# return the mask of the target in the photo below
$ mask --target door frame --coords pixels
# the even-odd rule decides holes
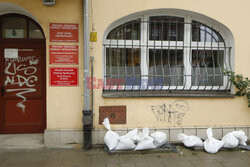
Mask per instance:
[[[11,132],[6,131],[4,132],[5,111],[0,111],[0,134],[6,134],[27,133],[43,133],[47,126],[47,96],[46,92],[47,88],[47,77],[46,79],[47,73],[47,67],[46,62],[47,64],[46,49],[46,41],[43,29],[41,27],[37,22],[30,18],[26,16],[18,14],[6,14],[0,16],[0,20],[4,17],[13,16],[22,17],[27,19],[31,21],[39,27],[41,32],[43,33],[44,38],[42,39],[27,39],[29,38],[23,39],[3,39],[1,36],[2,33],[0,33],[0,66],[0,72],[4,72],[4,66],[2,65],[1,64],[4,63],[4,52],[3,48],[12,48],[25,49],[29,48],[36,49],[41,49],[42,52],[41,55],[42,64],[41,62],[42,73],[42,77],[41,75],[42,81],[42,86],[43,86],[42,90],[43,98],[42,96],[43,112],[42,114],[43,118],[43,123],[42,127],[39,131],[33,132],[29,132],[24,130],[23,132],[15,131],[9,131]],[[4,79],[2,79],[0,85],[1,83],[1,87],[4,83]],[[1,22],[0,25],[0,32],[2,32],[1,26]],[[5,104],[1,104],[2,100],[1,99],[0,106],[2,106]],[[28,26],[27,29],[29,29]],[[28,30],[27,33],[28,35]]]

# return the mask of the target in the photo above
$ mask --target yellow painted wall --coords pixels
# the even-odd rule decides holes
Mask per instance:
[[[43,29],[46,37],[46,46],[47,66],[46,70],[47,74],[47,129],[74,129],[81,128],[82,124],[81,121],[83,105],[83,71],[79,70],[79,87],[49,87],[49,67],[56,67],[53,65],[49,65],[49,45],[62,45],[66,44],[71,45],[79,45],[79,65],[75,65],[81,69],[83,68],[83,36],[82,25],[83,27],[82,18],[82,0],[56,0],[55,6],[48,7],[43,5],[42,0],[0,0],[0,2],[7,2],[15,4],[20,6],[30,12],[37,20]],[[57,43],[49,41],[49,23],[75,23],[79,24],[79,43]],[[75,66],[73,65],[66,65],[66,67],[70,67]],[[62,65],[55,65],[59,67]]]
[[[79,129],[82,127],[81,120],[83,105],[83,61],[82,0],[56,0],[56,5],[51,7],[47,7],[42,4],[42,0],[0,0],[2,2],[10,2],[21,6],[30,12],[38,21],[45,32],[47,49],[47,129]],[[250,76],[249,66],[250,58],[249,42],[250,32],[250,10],[249,12],[250,1],[246,0],[237,1],[233,0],[173,0],[93,0],[93,15],[89,18],[93,21],[95,30],[98,34],[97,42],[92,44],[93,49],[90,54],[94,56],[94,68],[95,78],[103,79],[103,47],[102,43],[105,30],[111,23],[122,17],[138,12],[155,9],[171,8],[187,10],[200,13],[216,20],[228,27],[234,35],[235,43],[235,71],[243,74],[246,76]],[[155,128],[177,126],[175,119],[170,123],[167,121],[158,121],[151,110],[152,105],[170,104],[176,100],[184,100],[189,104],[189,109],[186,113],[181,126],[221,126],[250,126],[250,111],[247,105],[246,99],[238,97],[234,98],[171,98],[167,97],[157,98],[102,98],[102,90],[98,89],[94,91],[94,114],[94,124],[95,128],[104,128],[98,124],[99,120],[99,106],[114,105],[127,105],[127,125],[118,125],[112,126],[116,128],[135,127],[157,127]],[[50,87],[48,78],[49,74],[49,67],[53,66],[49,64],[49,52],[48,47],[51,43],[49,41],[49,23],[79,23],[79,66],[80,72],[79,87]],[[54,44],[71,44],[73,43],[52,43]]]
[[[96,78],[103,78],[103,48],[102,44],[104,32],[110,24],[119,19],[126,16],[137,12],[141,12],[146,10],[161,9],[178,9],[196,12],[209,17],[223,24],[230,29],[234,37],[235,43],[235,71],[241,73],[245,76],[250,76],[250,70],[249,66],[250,58],[249,42],[248,42],[250,35],[250,10],[249,12],[250,1],[246,0],[237,1],[233,0],[187,0],[114,0],[93,0],[93,14],[92,18],[94,23],[94,28],[97,32],[98,36],[98,41],[93,44],[93,55],[95,58],[94,66]],[[95,90],[95,115],[94,120],[96,128],[102,128],[104,127],[98,124],[99,118],[99,106],[118,105],[127,105],[127,125],[113,125],[114,128],[135,127],[145,127],[145,126],[154,128],[178,126],[175,120],[173,118],[171,123],[168,122],[166,116],[166,121],[158,121],[151,109],[151,105],[160,105],[164,104],[168,105],[172,103],[176,100],[184,100],[189,104],[189,109],[183,118],[182,127],[204,126],[250,126],[250,110],[247,106],[247,101],[245,97],[225,98],[171,98],[167,97],[157,98],[148,97],[134,98],[106,98],[102,97],[102,90]]]

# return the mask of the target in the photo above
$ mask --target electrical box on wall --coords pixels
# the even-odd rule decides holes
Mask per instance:
[[[97,42],[97,32],[90,32],[90,42]]]
[[[105,118],[109,118],[110,124],[126,124],[126,106],[100,106],[99,109],[99,124],[103,124],[102,123]]]
[[[43,4],[47,6],[54,6],[55,4],[55,0],[43,0]]]

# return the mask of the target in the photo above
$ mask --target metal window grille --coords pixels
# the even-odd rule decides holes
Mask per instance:
[[[223,72],[224,69],[232,70],[231,63],[231,47],[227,46],[223,38],[215,28],[197,21],[185,22],[184,18],[169,16],[158,16],[151,17],[147,20],[140,19],[131,21],[118,26],[109,32],[106,39],[103,44],[105,49],[105,76],[104,74],[105,83],[104,90],[115,90],[119,91],[130,90],[160,90],[203,91],[230,91],[231,84],[227,76]]]
[[[47,6],[51,6],[55,5],[55,0],[43,0],[43,4]]]

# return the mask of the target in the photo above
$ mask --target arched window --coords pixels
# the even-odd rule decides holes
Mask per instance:
[[[44,39],[44,36],[39,25],[35,22],[27,17],[20,15],[5,15],[1,17],[0,18],[0,27],[1,32],[0,34],[0,38],[5,39]]]
[[[231,45],[228,39],[217,26],[210,23],[209,20],[197,19],[188,15],[166,15],[162,14],[158,15],[148,15],[144,14],[135,19],[131,19],[124,22],[114,22],[106,33],[104,41],[105,67],[105,85],[104,90],[165,90],[173,92],[176,91],[188,92],[193,91],[224,91],[230,91],[231,84],[227,76],[224,75],[223,70],[227,69],[231,70]]]

